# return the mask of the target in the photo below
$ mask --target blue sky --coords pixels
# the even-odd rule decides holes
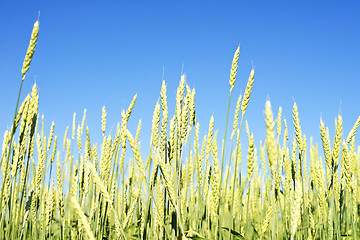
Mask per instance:
[[[360,35],[359,31],[360,17],[360,7],[358,1],[102,1],[0,1],[1,36],[0,41],[0,80],[2,88],[0,96],[0,134],[10,127],[21,77],[21,69],[33,25],[40,10],[40,30],[37,48],[29,71],[24,82],[22,98],[29,92],[35,80],[39,88],[40,100],[40,113],[45,115],[45,124],[50,127],[51,121],[55,121],[55,130],[61,141],[67,124],[71,126],[73,112],[77,112],[79,124],[84,107],[87,109],[87,124],[94,142],[101,142],[101,109],[105,104],[108,114],[108,130],[116,127],[116,123],[121,121],[121,109],[126,109],[134,94],[139,94],[129,127],[134,134],[139,118],[143,123],[141,140],[145,156],[149,144],[152,113],[160,91],[163,72],[167,84],[170,114],[174,113],[176,88],[182,71],[186,73],[189,86],[196,89],[196,107],[201,133],[205,133],[211,114],[215,119],[215,128],[219,130],[219,139],[223,137],[229,89],[228,81],[233,54],[240,43],[240,49],[238,75],[233,93],[231,109],[231,121],[238,95],[244,91],[251,68],[255,65],[255,81],[246,117],[255,136],[256,146],[264,137],[265,130],[264,113],[265,100],[270,99],[275,113],[280,105],[283,109],[283,116],[292,124],[292,102],[297,101],[303,131],[308,137],[313,136],[316,142],[320,143],[319,122],[321,116],[329,128],[332,139],[334,134],[334,120],[339,112],[343,117],[345,135],[349,132],[360,112],[360,57]],[[291,125],[290,137],[294,135]]]

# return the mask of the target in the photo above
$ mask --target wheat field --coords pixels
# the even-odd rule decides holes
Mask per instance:
[[[20,99],[21,88],[35,51],[40,23],[36,20],[22,69],[22,77],[12,127],[4,133],[1,154],[1,196],[0,239],[206,239],[360,239],[360,146],[355,145],[355,135],[360,122],[360,116],[349,133],[343,133],[341,115],[336,117],[335,136],[331,137],[328,128],[320,118],[319,131],[322,142],[317,144],[302,133],[298,108],[294,101],[292,125],[283,118],[281,106],[277,111],[272,109],[270,101],[265,102],[266,138],[257,144],[245,116],[255,78],[255,70],[251,69],[244,93],[237,98],[235,109],[230,109],[233,88],[235,84],[239,57],[239,47],[235,52],[230,69],[229,88],[229,100],[224,136],[230,136],[230,143],[217,138],[218,131],[214,129],[214,117],[210,118],[205,136],[200,136],[195,107],[195,90],[187,85],[185,74],[181,76],[175,97],[176,105],[174,116],[169,116],[168,111],[166,82],[162,83],[159,100],[154,107],[149,153],[142,153],[139,138],[141,131],[141,120],[135,132],[131,133],[127,127],[138,96],[134,96],[112,135],[107,130],[107,108],[102,108],[101,128],[103,140],[100,144],[91,141],[89,128],[85,125],[86,109],[80,119],[74,112],[73,119],[63,136],[56,136],[54,121],[47,136],[44,132],[44,117],[38,114],[39,98],[36,83],[25,99]],[[230,111],[235,111],[231,129],[227,134]],[[242,148],[241,135],[247,135],[247,149]],[[229,158],[225,158],[226,148],[231,153]],[[240,171],[243,165],[247,168],[246,174]],[[289,139],[289,131],[294,133],[294,139]]]

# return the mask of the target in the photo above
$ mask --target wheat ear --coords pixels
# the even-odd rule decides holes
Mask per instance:
[[[234,55],[231,68],[230,75],[229,83],[230,85],[230,92],[232,91],[235,83],[237,71],[238,66],[238,62],[240,50],[240,46],[239,45],[234,54]]]
[[[243,115],[244,115],[247,108],[251,93],[254,81],[254,76],[255,72],[254,69],[252,69],[249,76],[246,88],[242,102],[241,108],[242,114]]]
[[[26,54],[23,64],[22,71],[22,80],[24,80],[25,76],[25,74],[28,70],[30,66],[35,49],[36,45],[37,45],[37,41],[39,29],[39,21],[37,20],[34,24],[32,32],[30,41]]]

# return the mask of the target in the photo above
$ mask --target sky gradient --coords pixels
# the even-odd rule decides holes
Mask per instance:
[[[127,108],[134,94],[138,94],[137,102],[129,122],[129,130],[134,134],[140,118],[143,124],[141,138],[144,154],[148,153],[152,115],[154,107],[160,96],[161,83],[164,76],[168,89],[168,101],[170,117],[174,114],[176,89],[182,72],[186,74],[189,86],[196,89],[196,110],[202,136],[206,132],[211,114],[215,119],[215,129],[219,130],[219,147],[224,131],[229,90],[229,78],[231,62],[236,48],[240,45],[239,67],[231,105],[230,126],[238,95],[244,91],[251,68],[255,66],[255,81],[245,118],[254,134],[257,147],[265,135],[264,107],[266,101],[270,98],[275,116],[280,105],[283,109],[283,115],[289,124],[289,137],[294,137],[291,111],[295,99],[298,106],[301,126],[308,139],[313,135],[315,142],[320,143],[319,122],[321,117],[330,130],[331,141],[334,137],[334,121],[338,114],[343,115],[344,135],[349,132],[360,113],[360,44],[360,4],[356,1],[259,1],[110,1],[103,2],[85,1],[0,1],[0,21],[2,25],[0,41],[0,80],[2,88],[0,96],[0,134],[10,127],[21,77],[21,69],[33,26],[40,10],[40,27],[38,43],[30,69],[26,76],[22,93],[22,101],[36,80],[39,89],[40,101],[39,113],[45,116],[46,130],[55,120],[55,133],[62,139],[66,126],[71,126],[73,113],[77,112],[77,125],[81,120],[83,110],[87,108],[87,122],[93,142],[101,142],[101,109],[105,104],[108,114],[108,132],[116,127],[116,123],[121,121],[121,110]]]

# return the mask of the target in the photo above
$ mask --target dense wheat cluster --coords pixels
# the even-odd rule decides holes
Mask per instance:
[[[214,117],[210,118],[205,137],[199,136],[200,126],[195,115],[195,91],[187,85],[185,75],[181,76],[176,95],[175,116],[168,116],[167,89],[165,82],[161,86],[159,102],[155,105],[151,130],[150,153],[143,154],[139,140],[141,132],[141,120],[138,124],[137,131],[132,133],[127,127],[137,96],[132,99],[127,109],[122,111],[122,118],[113,135],[106,129],[107,113],[104,106],[102,110],[101,129],[104,140],[100,143],[92,142],[91,134],[86,124],[86,109],[80,119],[74,114],[71,127],[66,129],[63,139],[55,134],[55,123],[51,124],[49,135],[44,134],[44,118],[38,114],[39,97],[36,85],[16,109],[11,129],[4,133],[1,155],[0,239],[263,239],[321,239],[360,238],[360,147],[355,145],[355,135],[360,122],[360,116],[348,134],[343,133],[341,115],[336,117],[335,136],[331,137],[325,123],[320,119],[319,127],[322,143],[316,144],[301,131],[300,116],[296,102],[293,107],[293,128],[282,117],[282,108],[278,109],[276,117],[269,100],[265,104],[266,138],[258,144],[254,142],[254,136],[245,117],[256,73],[252,68],[243,96],[237,99],[230,140],[219,145],[218,133],[214,128]],[[20,90],[35,50],[40,25],[36,21],[24,62]],[[227,129],[232,91],[235,84],[239,54],[239,47],[235,52],[230,72],[228,112],[224,136]],[[242,149],[241,134],[246,134],[248,149]],[[225,158],[225,147],[230,147],[230,158]],[[245,174],[240,171],[244,163],[247,168]]]

